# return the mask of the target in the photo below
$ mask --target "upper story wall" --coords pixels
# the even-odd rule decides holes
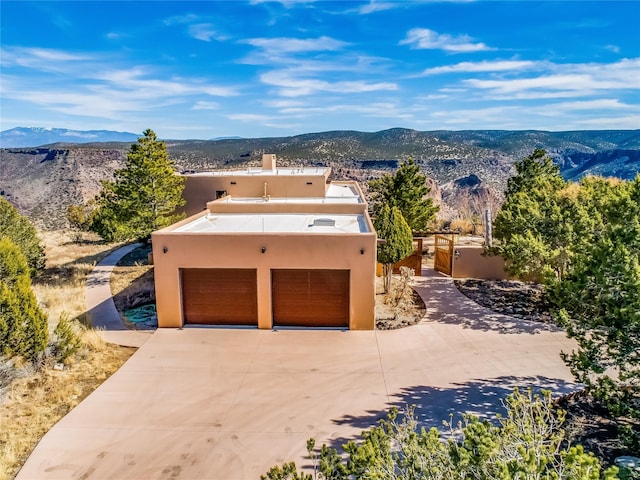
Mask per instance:
[[[314,197],[291,197],[287,198],[275,197],[236,197],[229,195],[207,203],[207,209],[212,213],[253,213],[257,214],[272,213],[316,213],[339,214],[356,214],[367,215],[367,204],[364,195],[356,181],[340,181],[329,184],[326,196]]]
[[[289,169],[264,170],[243,172],[212,172],[204,174],[187,175],[183,194],[186,204],[183,210],[189,217],[207,208],[207,203],[219,198],[224,195],[230,195],[234,197],[261,197],[265,195],[265,183],[266,185],[266,194],[272,197],[290,198],[303,197],[324,197],[327,187],[327,181],[331,169],[318,168],[320,169],[301,169],[294,173]]]

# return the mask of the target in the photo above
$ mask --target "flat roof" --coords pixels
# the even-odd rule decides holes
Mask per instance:
[[[312,234],[319,233],[337,234],[370,233],[364,215],[352,214],[240,214],[210,213],[172,231],[184,233],[305,233]]]
[[[289,168],[283,168],[279,167],[273,170],[265,170],[261,167],[252,167],[242,170],[221,170],[204,172],[200,172],[188,174],[185,176],[277,176],[282,175],[282,176],[313,175],[324,176],[328,171],[330,167],[311,167]]]

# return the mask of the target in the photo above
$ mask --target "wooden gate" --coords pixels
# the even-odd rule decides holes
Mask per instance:
[[[454,248],[453,234],[450,238],[439,235],[435,235],[435,246],[434,269],[447,275],[452,275],[452,264]]]
[[[405,266],[410,268],[414,270],[414,276],[422,276],[422,264],[423,238],[414,238],[413,242],[414,250],[412,254],[404,259],[398,262],[393,265],[393,274],[400,274],[400,267]]]

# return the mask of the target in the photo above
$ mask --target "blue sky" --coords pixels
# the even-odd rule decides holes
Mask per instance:
[[[432,1],[403,1],[327,2],[306,0],[273,2],[211,1],[108,1],[35,2],[2,0],[0,7],[1,29],[0,131],[19,126],[117,130],[138,133],[149,127],[164,139],[283,136],[331,130],[376,131],[396,126],[424,130],[505,129],[577,130],[588,129],[640,129],[640,2]]]

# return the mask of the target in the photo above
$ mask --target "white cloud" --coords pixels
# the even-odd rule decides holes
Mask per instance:
[[[399,3],[385,2],[381,2],[373,0],[369,0],[371,1],[367,4],[363,5],[358,8],[358,14],[364,15],[396,8],[401,5]]]
[[[231,114],[226,117],[232,120],[234,120],[245,122],[265,122],[273,119],[270,115],[250,114]]]
[[[200,17],[194,14],[186,14],[184,15],[178,15],[166,18],[163,23],[168,26],[174,25],[187,24],[196,22],[200,21]]]
[[[512,60],[497,60],[495,61],[467,62],[463,62],[453,65],[435,67],[427,69],[422,72],[423,76],[433,75],[455,73],[467,73],[490,72],[520,71],[538,66],[540,62]]]
[[[589,129],[593,128],[594,129],[640,129],[640,115],[628,115],[630,116],[616,117],[602,117],[576,120],[574,123],[577,129],[585,128]]]
[[[39,62],[75,62],[91,60],[93,58],[86,54],[71,53],[64,51],[51,49],[41,48],[10,47],[12,48],[2,48],[0,51],[3,65],[18,65],[26,67],[36,67]]]
[[[450,66],[435,67],[426,71],[430,75],[442,73],[458,73],[493,74],[488,76],[462,79],[459,84],[452,84],[440,88],[439,92],[452,93],[461,85],[471,92],[475,91],[483,100],[534,100],[587,97],[617,90],[637,90],[640,85],[637,80],[640,76],[640,58],[624,59],[614,63],[556,64],[549,62],[504,61],[471,63],[465,62]],[[532,70],[539,70],[533,74]]]
[[[475,88],[491,90],[492,92],[504,94],[535,89],[570,91],[578,89],[585,91],[586,89],[590,90],[596,86],[591,77],[587,75],[571,74],[566,74],[562,75],[552,75],[529,78],[491,80],[467,79],[462,82]]]
[[[481,42],[473,42],[472,38],[466,35],[459,36],[455,37],[448,34],[441,34],[429,29],[416,28],[409,30],[406,38],[400,42],[400,45],[411,45],[411,48],[418,49],[435,49],[455,53],[487,51],[494,49]]]
[[[320,51],[334,51],[342,49],[348,43],[325,36],[309,39],[287,38],[256,38],[244,40],[245,43],[261,48],[267,51],[279,54],[288,53],[294,53]]]
[[[388,82],[369,83],[362,81],[344,81],[330,82],[325,80],[304,78],[300,78],[288,71],[282,70],[264,73],[260,78],[263,83],[279,87],[279,95],[287,97],[292,97],[310,95],[319,92],[354,93],[359,93],[386,90],[397,90],[397,84]]]
[[[283,100],[279,99],[277,100],[266,100],[261,103],[266,106],[272,108],[282,109],[287,108],[293,108],[304,107],[306,104],[303,102],[295,100]]]
[[[106,71],[95,74],[92,78],[106,81],[114,87],[119,89],[134,90],[142,97],[149,96],[153,97],[183,95],[204,94],[212,96],[230,96],[237,95],[236,89],[232,87],[222,87],[211,85],[196,79],[185,79],[175,78],[171,80],[162,80],[155,78],[151,78],[151,73],[140,67],[130,69]]]
[[[192,106],[192,110],[217,110],[220,108],[220,104],[216,102],[204,101],[197,101],[193,107]]]
[[[80,55],[59,51],[36,49],[12,49],[9,55],[3,55],[2,94],[4,99],[23,101],[26,105],[39,107],[43,112],[60,112],[66,115],[114,120],[131,119],[142,114],[179,104],[194,105],[193,101],[199,101],[195,109],[212,108],[215,104],[206,98],[213,96],[233,96],[238,94],[237,88],[214,85],[204,79],[172,77],[155,68],[141,67],[102,70],[103,65],[108,62],[90,54]],[[32,75],[7,73],[16,65],[34,70]],[[19,63],[14,63],[18,56]]]
[[[226,38],[224,36],[220,35],[214,30],[212,25],[208,23],[200,23],[196,24],[190,25],[188,31],[190,36],[194,38],[202,41],[209,42],[213,39],[219,40],[223,40]]]
[[[553,109],[560,109],[564,111],[584,111],[607,110],[634,110],[640,112],[640,106],[636,105],[631,105],[624,103],[617,99],[595,99],[597,100],[592,100],[569,102],[565,102],[553,104]],[[640,122],[640,114],[638,118]]]
[[[533,105],[510,104],[506,105],[478,105],[472,108],[434,108],[428,105],[424,105],[424,113],[416,112],[419,122],[432,128],[441,125],[454,129],[476,129],[480,128],[491,129],[533,129],[559,131],[586,129],[640,129],[640,116],[629,112],[639,111],[639,106],[624,103],[616,99],[598,99],[572,102],[550,102]],[[522,123],[523,112],[526,112],[526,126]]]
[[[254,5],[265,3],[279,3],[286,8],[291,8],[297,5],[302,4],[302,5],[306,4],[310,4],[316,2],[316,0],[251,0],[249,4]]]
[[[106,38],[107,38],[110,40],[117,40],[122,38],[126,38],[128,35],[124,33],[118,32],[109,32],[106,34]]]

